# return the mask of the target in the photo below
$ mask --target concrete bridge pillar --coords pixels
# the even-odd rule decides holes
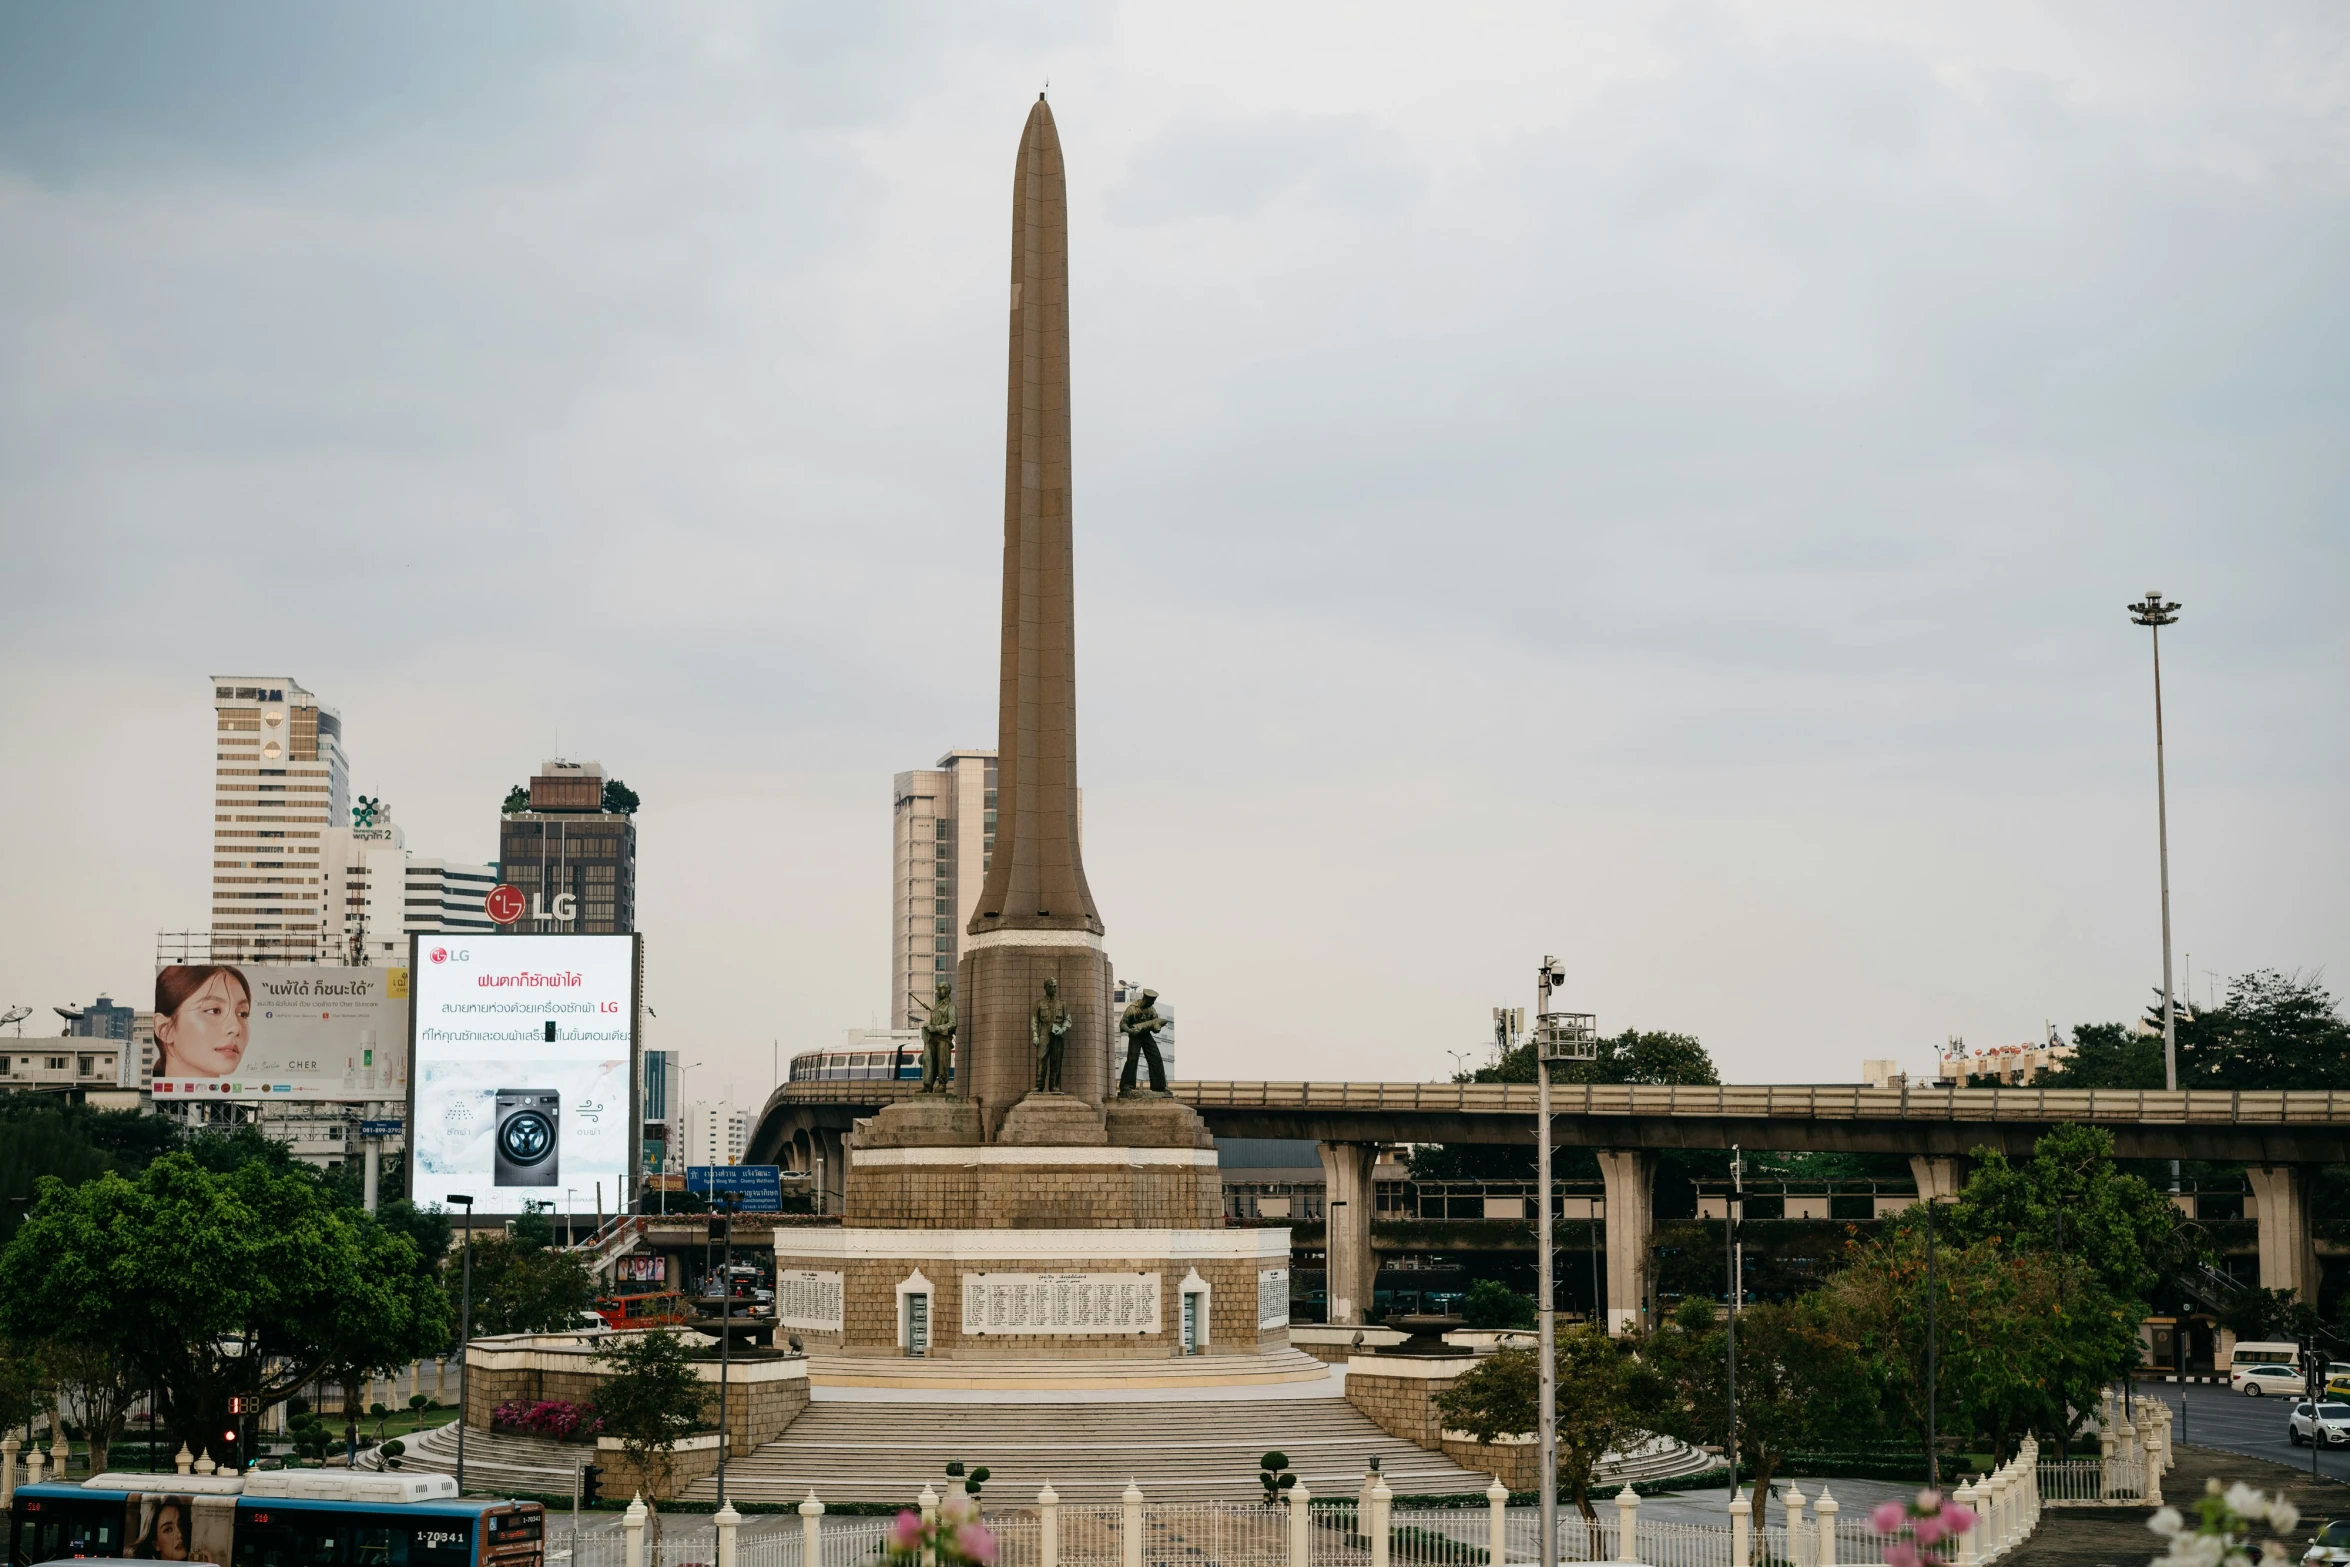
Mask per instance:
[[[2307,1206],[2307,1170],[2296,1165],[2249,1165],[2245,1172],[2252,1191],[2258,1239],[2259,1284],[2262,1288],[2291,1290],[2311,1304],[2316,1304],[2319,1278]]]
[[[1375,1199],[1372,1171],[1379,1145],[1375,1143],[1323,1142],[1318,1145],[1326,1179],[1326,1278],[1327,1320],[1331,1325],[1364,1323],[1373,1304],[1376,1268],[1371,1236]]]
[[[812,1132],[812,1153],[817,1161],[813,1174],[820,1189],[819,1212],[836,1216],[845,1212],[846,1159],[843,1131],[823,1127]]]
[[[1606,1316],[1609,1333],[1618,1335],[1647,1325],[1643,1315],[1649,1296],[1649,1260],[1653,1221],[1653,1190],[1654,1154],[1643,1150],[1602,1150],[1596,1150],[1605,1186]]]
[[[1908,1157],[1921,1201],[1947,1203],[1955,1199],[1965,1183],[1967,1175],[1963,1158],[1953,1155],[1912,1155]]]

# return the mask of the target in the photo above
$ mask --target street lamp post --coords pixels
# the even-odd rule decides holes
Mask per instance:
[[[2179,603],[2164,601],[2159,590],[2149,590],[2143,600],[2126,606],[2134,623],[2151,630],[2153,660],[2158,806],[2158,835],[2163,973],[2163,1034],[2166,1089],[2177,1090],[2177,1076],[2171,926],[2167,850],[2167,803],[2159,654],[2159,628],[2176,622]],[[2180,1191],[2180,1161],[2173,1159],[2171,1191]]]
[[[722,1320],[719,1414],[719,1441],[716,1480],[717,1502],[722,1511],[726,1505],[726,1474],[729,1442],[728,1407],[731,1340],[731,1232],[733,1213],[739,1197],[735,1192],[724,1193],[724,1247],[721,1280]]]
[[[475,1198],[467,1194],[449,1194],[448,1201],[464,1210],[463,1230],[462,1293],[460,1338],[460,1416],[457,1426],[456,1485],[460,1496],[464,1494],[466,1417],[468,1413],[471,1269],[470,1220]]]
[[[1557,1445],[1552,1134],[1551,1062],[1595,1059],[1596,1037],[1592,1019],[1588,1014],[1554,1013],[1550,1006],[1553,990],[1564,983],[1563,967],[1556,957],[1545,955],[1537,975],[1538,1007],[1531,1043],[1537,1082],[1537,1116],[1538,1254],[1540,1531],[1544,1562],[1557,1562]],[[1595,1294],[1594,1319],[1605,1308]]]

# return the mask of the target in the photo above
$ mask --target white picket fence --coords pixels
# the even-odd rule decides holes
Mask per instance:
[[[1488,1487],[1486,1509],[1396,1509],[1384,1479],[1372,1473],[1358,1496],[1317,1504],[1302,1483],[1273,1505],[1208,1502],[1152,1505],[1132,1483],[1117,1505],[1062,1506],[1048,1485],[1029,1506],[987,1513],[1000,1567],[1508,1567],[1540,1562],[1539,1520],[1529,1509],[1512,1508],[1499,1480]],[[1783,1522],[1753,1530],[1750,1494],[1729,1500],[1722,1525],[1639,1522],[1640,1497],[1629,1486],[1600,1505],[1595,1520],[1561,1510],[1557,1562],[1640,1564],[1644,1567],[1857,1567],[1880,1559],[1883,1544],[1858,1512],[1848,1518],[1827,1484],[1810,1497],[1792,1483],[1774,1499]],[[2122,1419],[2108,1399],[2097,1459],[2042,1462],[2033,1440],[1989,1475],[1962,1481],[1952,1493],[1979,1521],[1956,1541],[1952,1567],[1987,1567],[2031,1538],[2046,1506],[2160,1504],[2162,1475],[2171,1465],[2169,1410],[2144,1403]],[[830,1519],[813,1493],[799,1508],[799,1525],[743,1536],[741,1516],[728,1506],[715,1515],[663,1516],[657,1545],[648,1538],[648,1516],[641,1503],[630,1506],[619,1533],[558,1532],[549,1555],[571,1567],[866,1567],[882,1554],[892,1521],[885,1518]],[[913,1505],[934,1517],[942,1498],[927,1487]]]

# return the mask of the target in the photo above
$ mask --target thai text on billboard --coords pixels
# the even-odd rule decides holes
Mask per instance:
[[[359,1102],[403,1100],[408,1090],[409,971],[404,968],[179,964],[160,969],[155,986],[156,1065],[152,1089],[160,1100],[260,1095]]]
[[[568,1191],[586,1198],[600,1183],[606,1203],[623,1204],[630,1170],[637,943],[634,936],[418,936],[414,954],[413,1101],[407,1124],[418,1201],[443,1202],[452,1194],[470,1196],[480,1213],[520,1213],[525,1202],[559,1199]]]

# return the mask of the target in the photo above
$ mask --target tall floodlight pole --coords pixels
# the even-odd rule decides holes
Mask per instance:
[[[2161,928],[2163,969],[2163,1034],[2166,1089],[2177,1090],[2177,1078],[2171,925],[2167,849],[2167,807],[2159,651],[2159,628],[2175,623],[2180,604],[2163,600],[2159,590],[2149,590],[2144,600],[2127,606],[2134,623],[2149,629],[2152,638],[2158,799],[2158,850],[2160,870]],[[2180,1161],[2173,1159],[2171,1167],[2171,1191],[2180,1191]]]
[[[1925,1219],[1926,1259],[1926,1342],[1925,1346],[1928,1483],[1929,1490],[1939,1491],[1938,1442],[1936,1399],[1937,1370],[1936,1245],[1934,1223],[1934,1193],[1927,1193]]]
[[[456,1485],[460,1496],[464,1494],[466,1417],[468,1413],[471,1270],[470,1222],[474,1198],[467,1194],[449,1194],[448,1203],[461,1207],[464,1213],[460,1345],[460,1418],[457,1424]]]
[[[1550,993],[1564,978],[1557,959],[1546,955],[1538,974],[1537,1036],[1531,1042],[1537,1081],[1537,1175],[1538,1363],[1539,1531],[1544,1567],[1558,1561],[1555,1317],[1553,1266],[1552,1114],[1549,1071],[1541,1037],[1541,1018],[1550,1011]]]

